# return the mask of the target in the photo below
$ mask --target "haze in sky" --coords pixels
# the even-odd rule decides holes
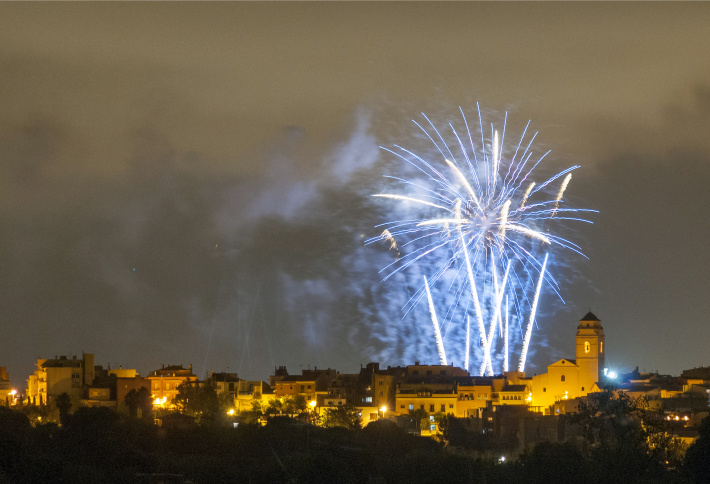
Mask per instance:
[[[426,310],[403,318],[402,303],[411,295],[403,285],[380,283],[387,247],[364,247],[363,240],[376,234],[388,207],[372,197],[399,165],[379,147],[401,144],[428,151],[412,121],[424,112],[443,124],[460,116],[458,106],[474,118],[477,101],[495,123],[508,111],[508,131],[516,138],[530,118],[538,151],[552,150],[544,168],[552,172],[580,163],[567,192],[571,204],[600,210],[592,226],[580,226],[573,235],[589,258],[566,256],[558,271],[564,303],[551,292],[544,292],[527,366],[531,375],[558,358],[572,356],[577,320],[590,309],[603,320],[610,366],[675,373],[708,363],[710,267],[710,74],[709,3],[343,3],[13,3],[0,5],[0,275],[1,366],[7,367],[14,385],[22,387],[37,358],[94,352],[98,364],[136,368],[144,374],[166,364],[192,364],[199,376],[210,370],[238,372],[242,378],[265,379],[277,364],[296,372],[310,365],[353,372],[372,359],[383,365],[437,361],[434,340],[423,336],[415,349],[405,342],[431,328]]]

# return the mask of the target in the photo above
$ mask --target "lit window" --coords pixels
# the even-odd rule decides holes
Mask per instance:
[[[600,342],[600,353],[603,353],[603,342]]]
[[[414,408],[414,405],[413,404],[409,404],[409,409],[411,412]]]
[[[589,353],[590,351],[590,343],[587,341],[585,341],[584,345],[584,349],[585,353]]]

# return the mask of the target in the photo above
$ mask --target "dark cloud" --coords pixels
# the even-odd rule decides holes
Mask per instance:
[[[428,142],[409,121],[426,112],[438,123],[459,122],[458,105],[471,115],[480,100],[485,112],[509,110],[509,131],[516,134],[531,117],[539,151],[553,148],[549,172],[579,163],[567,195],[572,204],[601,210],[594,227],[575,227],[569,238],[580,241],[590,258],[559,258],[562,306],[553,294],[545,294],[532,365],[539,368],[557,356],[569,356],[576,320],[591,306],[607,327],[609,349],[620,364],[672,371],[704,363],[707,253],[710,103],[707,66],[709,7],[703,3],[553,4],[460,3],[408,5],[376,2],[364,5],[340,4],[4,4],[0,9],[0,263],[4,352],[0,356],[16,383],[23,381],[37,356],[94,351],[98,362],[136,366],[145,373],[161,363],[194,363],[198,371],[229,368],[251,378],[265,378],[273,364],[335,366],[347,371],[373,357],[391,365],[433,354],[426,312],[401,313],[421,274],[401,275],[383,284],[379,272],[392,258],[386,247],[362,245],[389,209],[368,197],[382,186],[384,173],[397,173],[399,162],[376,149],[398,143],[418,149]]]

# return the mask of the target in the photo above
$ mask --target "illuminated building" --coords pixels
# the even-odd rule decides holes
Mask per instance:
[[[549,413],[552,406],[557,402],[584,396],[591,392],[599,391],[599,383],[602,379],[605,360],[605,341],[603,328],[600,321],[593,313],[589,312],[580,320],[576,335],[576,359],[561,359],[547,366],[548,372],[532,377],[532,405],[539,408],[543,413]]]
[[[218,373],[210,372],[209,381],[214,385],[216,393],[219,395],[227,395],[231,402],[236,399],[239,391],[239,384],[240,380],[237,373],[230,373],[222,372]]]
[[[77,399],[83,399],[86,395],[86,390],[94,381],[95,371],[93,354],[83,353],[81,360],[74,356],[70,359],[64,356],[53,359],[37,359],[37,370],[27,379],[27,397],[36,404],[46,403],[49,397],[55,397],[64,392]]]
[[[178,395],[178,386],[184,382],[189,381],[196,381],[197,377],[192,372],[192,365],[190,364],[188,368],[184,368],[180,365],[164,366],[160,369],[153,371],[145,378],[150,381],[150,388],[152,396],[154,400],[154,406],[163,407],[172,407],[172,400]]]

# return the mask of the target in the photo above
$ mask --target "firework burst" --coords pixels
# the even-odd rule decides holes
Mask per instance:
[[[569,167],[537,185],[532,179],[534,171],[550,151],[536,157],[532,145],[537,133],[527,138],[529,121],[513,150],[504,147],[507,112],[501,133],[492,125],[487,138],[479,106],[478,110],[479,130],[475,138],[462,110],[463,129],[458,130],[450,123],[444,135],[423,113],[427,126],[414,122],[432,143],[435,149],[433,157],[425,157],[398,145],[393,148],[380,147],[405,162],[412,175],[407,177],[386,177],[395,181],[398,187],[390,193],[381,193],[373,196],[397,201],[407,218],[378,225],[383,234],[366,241],[370,243],[384,240],[397,249],[397,259],[382,270],[385,280],[415,264],[424,267],[425,276],[422,283],[403,308],[406,316],[425,296],[428,302],[440,363],[447,364],[447,352],[460,351],[467,370],[472,346],[480,358],[479,373],[491,375],[498,371],[497,364],[502,362],[502,371],[508,371],[510,341],[509,322],[518,329],[520,352],[518,371],[524,370],[541,290],[544,284],[559,295],[557,283],[549,271],[548,256],[555,247],[582,254],[579,246],[553,232],[560,222],[573,221],[592,222],[580,217],[580,213],[593,211],[565,207],[563,195],[577,166]],[[438,282],[448,306],[440,325],[432,292]],[[470,340],[471,319],[478,332],[478,345]],[[463,333],[456,328],[465,328],[466,338],[451,336]]]

